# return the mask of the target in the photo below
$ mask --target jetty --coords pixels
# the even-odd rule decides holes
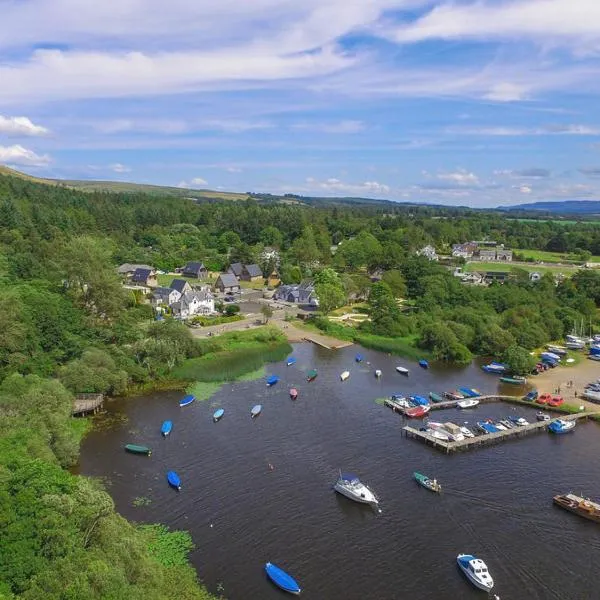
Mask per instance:
[[[521,404],[527,406],[531,406],[541,408],[545,408],[534,403],[522,401],[521,397],[497,395],[485,395],[471,399],[478,400],[480,404],[496,402],[509,402]],[[459,400],[447,400],[437,403],[429,403],[430,411],[452,408],[456,408]],[[384,404],[396,412],[404,415],[407,409],[401,406],[394,400],[391,398],[384,400]],[[467,411],[476,409],[476,406],[471,409],[462,409]]]
[[[84,416],[90,414],[95,414],[101,410],[104,400],[104,394],[86,393],[76,395],[73,405],[72,414],[74,416]]]
[[[288,342],[292,343],[308,341],[326,349],[333,350],[339,349],[353,345],[353,342],[349,341],[340,340],[327,335],[305,330],[295,326],[293,323],[278,321],[273,321],[283,332],[286,335]]]

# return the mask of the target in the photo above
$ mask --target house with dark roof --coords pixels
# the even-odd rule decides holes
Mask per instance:
[[[182,270],[182,274],[186,277],[194,278],[199,279],[206,279],[208,275],[208,271],[203,263],[195,262],[188,262]]]
[[[208,315],[215,312],[214,301],[214,297],[210,291],[203,290],[201,291],[192,291],[184,293],[179,300],[171,305],[174,315],[183,318],[196,315]]]
[[[174,289],[165,287],[156,287],[152,292],[152,297],[151,301],[152,305],[156,307],[161,306],[170,306],[174,303],[180,300],[181,296],[180,292]]]
[[[313,281],[306,279],[299,284],[285,285],[279,286],[274,294],[274,298],[282,301],[301,305],[318,306],[319,302],[315,292]]]
[[[136,270],[137,268],[152,270],[150,271],[155,271],[155,268],[151,266],[143,264],[124,263],[117,268],[117,272],[118,274],[128,278],[131,278]]]
[[[264,279],[263,273],[260,267],[256,264],[251,264],[249,265],[244,265],[242,270],[241,277],[242,280],[252,282],[260,281]]]
[[[219,290],[221,293],[240,292],[240,285],[238,280],[236,276],[232,273],[221,273],[218,278],[215,284],[215,289]]]
[[[227,272],[234,275],[239,280],[242,274],[243,268],[243,267],[242,263],[232,263],[229,268]]]
[[[156,270],[149,268],[136,268],[131,277],[131,282],[137,285],[149,287],[157,287],[158,283]]]
[[[173,279],[169,287],[174,290],[178,291],[181,294],[192,291],[192,287],[190,285],[186,280],[182,279]]]

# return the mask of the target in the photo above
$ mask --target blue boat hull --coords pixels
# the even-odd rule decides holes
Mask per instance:
[[[189,395],[185,397],[180,401],[180,407],[183,407],[188,405],[195,401],[195,396],[191,395]]]
[[[169,435],[172,429],[172,422],[170,421],[164,421],[161,427],[161,432],[163,436],[165,436]]]
[[[301,589],[293,577],[274,564],[267,562],[265,565],[265,571],[270,580],[281,589],[289,593],[296,594],[300,594]]]
[[[167,480],[170,486],[178,490],[178,492],[181,488],[181,481],[178,475],[173,471],[169,471],[167,474]]]
[[[428,361],[424,360],[420,360],[419,362],[419,366],[425,369],[426,369],[430,366],[429,365]]]
[[[224,413],[224,409],[219,409],[215,411],[213,415],[213,420],[216,422],[220,420],[223,417]]]
[[[289,357],[287,360],[287,366],[291,366],[296,363],[296,358],[294,357]]]
[[[269,387],[274,385],[279,381],[279,377],[275,376],[270,376],[267,380],[267,386],[269,386]]]

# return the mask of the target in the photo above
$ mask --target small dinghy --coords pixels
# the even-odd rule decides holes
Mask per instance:
[[[461,409],[467,409],[472,408],[478,405],[479,404],[479,400],[473,399],[465,399],[467,400],[462,400],[457,402],[457,407]]]
[[[298,392],[296,388],[291,388],[289,392],[290,396],[290,397],[292,400],[296,400],[298,396]]]
[[[174,488],[179,491],[181,490],[181,481],[178,475],[175,471],[168,471],[167,474],[167,480],[170,486]]]
[[[423,487],[429,490],[437,493],[441,493],[441,484],[438,483],[436,479],[432,479],[418,472],[414,472],[413,476],[416,481]]]
[[[442,396],[434,392],[430,392],[429,394],[429,398],[430,398],[432,402],[437,403],[442,402],[443,400]]]
[[[166,437],[167,436],[169,435],[172,429],[172,421],[168,420],[162,423],[161,430],[162,435]]]
[[[429,368],[429,364],[427,360],[423,359],[422,359],[420,360],[419,361],[419,366],[425,369],[427,369]]]
[[[224,411],[225,412],[223,408],[218,408],[213,414],[213,420],[215,423],[219,421],[224,415]]]
[[[355,357],[355,361],[359,363],[362,362],[363,362],[364,358],[362,354],[358,353]]]
[[[509,418],[510,422],[519,427],[529,425],[529,423],[525,418],[517,416],[510,416]]]
[[[491,591],[494,585],[493,579],[488,571],[487,565],[480,559],[468,554],[459,554],[457,557],[457,561],[458,565],[465,575],[474,586],[484,591],[489,592]]]
[[[409,376],[409,369],[406,368],[401,366],[397,366],[396,369],[397,372],[403,375]]]
[[[550,421],[551,419],[550,415],[547,414],[542,412],[538,412],[536,415],[536,420],[539,421]]]
[[[525,377],[515,376],[511,377],[505,376],[504,377],[500,377],[500,381],[504,383],[515,385],[523,385],[527,383],[527,381]]]
[[[262,405],[258,404],[251,409],[251,418],[255,418],[256,417],[261,413],[262,409]]]
[[[180,407],[184,407],[190,404],[195,401],[195,396],[191,395],[186,395],[179,403]]]
[[[268,561],[265,565],[265,571],[270,580],[278,587],[284,591],[297,595],[301,593],[301,589],[293,577],[276,565]]]
[[[374,375],[376,378],[380,378],[382,375],[382,371],[380,369],[376,369],[378,370],[375,370]]]
[[[130,453],[151,456],[151,450],[149,447],[140,445],[132,444],[125,444],[125,450]]]
[[[295,364],[297,361],[297,359],[295,357],[291,356],[287,358],[287,366],[291,366]]]
[[[279,381],[279,377],[275,375],[272,375],[267,378],[266,383],[267,386],[270,387],[274,385]]]
[[[316,378],[318,374],[317,370],[315,369],[313,369],[309,371],[307,375],[307,381],[310,382],[314,381]]]
[[[412,408],[406,409],[404,413],[406,417],[413,418],[421,418],[425,416],[430,410],[430,406],[424,406],[420,405]]]
[[[341,381],[344,381],[348,379],[350,375],[350,373],[349,371],[345,371],[341,373],[340,377]]]

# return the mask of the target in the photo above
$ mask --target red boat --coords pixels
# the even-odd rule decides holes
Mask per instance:
[[[552,396],[549,394],[542,394],[536,399],[536,403],[544,405],[550,403],[548,402],[552,400]]]
[[[555,395],[557,396],[552,396],[550,400],[548,400],[547,404],[548,406],[557,407],[564,403],[564,399],[559,395]]]
[[[420,406],[422,405],[416,407],[405,410],[404,414],[408,417],[413,418],[420,418],[427,414],[430,410],[430,406]]]
[[[295,388],[291,388],[289,392],[290,396],[290,397],[292,400],[296,400],[298,395],[298,392]]]

